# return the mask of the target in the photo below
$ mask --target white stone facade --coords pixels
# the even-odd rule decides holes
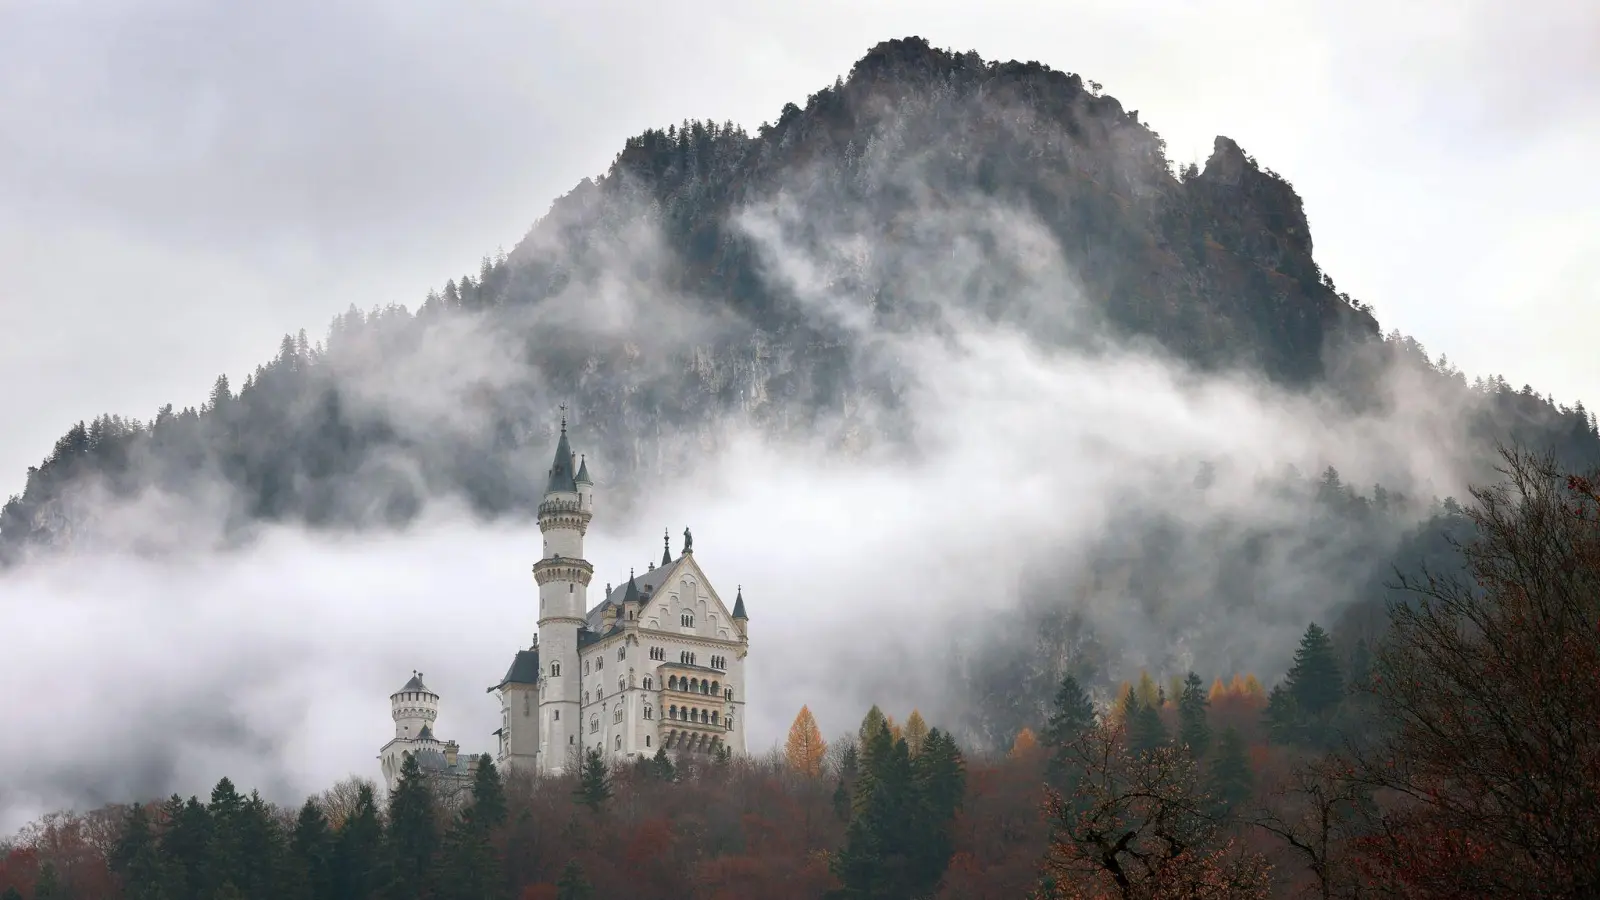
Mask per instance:
[[[658,563],[602,595],[591,609],[587,596],[594,569],[584,556],[584,539],[594,512],[594,489],[586,463],[573,455],[564,422],[538,519],[543,538],[542,555],[532,568],[539,595],[538,632],[530,648],[518,651],[501,681],[488,689],[499,697],[502,716],[495,749],[498,765],[546,775],[571,771],[583,750],[599,749],[616,762],[653,755],[663,747],[673,756],[685,753],[746,752],[745,669],[748,652],[748,622],[740,589],[730,610],[699,566],[687,528],[679,555],[672,556],[669,538]],[[451,778],[471,777],[468,767],[457,760],[454,743],[436,741],[430,729],[438,713],[438,696],[422,687],[420,675],[390,699],[397,733],[379,754],[386,780],[392,788],[405,752],[423,752],[421,759]]]

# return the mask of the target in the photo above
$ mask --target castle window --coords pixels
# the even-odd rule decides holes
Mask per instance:
[[[594,661],[595,663],[595,670],[597,671],[603,668],[603,657],[596,657]]]
[[[619,676],[618,683],[618,691],[621,692],[625,690],[625,679],[621,676]]]
[[[622,738],[620,734],[615,737],[615,749],[620,751],[622,747]]]
[[[583,702],[586,706],[589,702],[589,692],[585,691],[583,695]]]
[[[718,682],[713,681],[711,684],[711,688],[710,693],[715,695],[716,694],[720,694],[721,692],[720,686]]]
[[[575,744],[575,736],[569,734],[569,745]]]
[[[669,678],[669,690],[677,690],[678,684],[678,679],[676,675],[671,675]]]
[[[524,691],[524,716],[527,717],[531,712],[531,696]]]
[[[651,746],[651,737],[647,735],[645,738],[645,745],[647,748]]]
[[[591,717],[590,728],[591,733],[597,732],[599,728],[599,719],[597,715]]]
[[[653,711],[652,707],[646,706],[643,712],[643,717],[648,720],[653,718]]]
[[[621,723],[623,716],[623,709],[620,703],[614,712],[613,723]]]
[[[560,675],[561,667],[559,662],[552,662],[550,668],[550,675],[553,677],[559,677]]]
[[[650,650],[650,659],[655,660],[664,661],[665,657],[665,648],[661,647],[652,647]]]
[[[653,679],[650,675],[643,678],[643,688],[647,690],[653,689]]]
[[[733,698],[733,693],[734,693],[732,688],[726,688],[724,694],[726,699],[731,701]]]
[[[557,709],[553,711],[553,721],[559,721],[560,715],[560,711],[561,710]]]
[[[681,617],[681,622],[683,627],[693,627],[693,615],[689,613],[684,613]]]
[[[584,661],[584,674],[589,674],[591,670],[589,661]]]
[[[690,660],[690,653],[687,651],[680,651],[680,664],[689,664]]]
[[[691,692],[697,692],[699,689],[699,679],[690,679],[688,689]]]
[[[726,726],[727,730],[732,731],[734,727],[734,721],[731,715],[726,718]]]
[[[625,659],[626,647],[624,646],[619,646],[617,654],[618,661]]]
[[[718,724],[719,713],[715,711],[712,711],[711,716],[711,720],[712,724]]]

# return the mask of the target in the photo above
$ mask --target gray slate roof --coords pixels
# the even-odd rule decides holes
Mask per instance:
[[[400,690],[400,692],[406,692],[417,691],[429,693],[434,693],[423,684],[420,673],[416,673]]]
[[[499,689],[509,684],[537,684],[540,670],[538,649],[519,650],[501,682],[489,688],[489,692]]]
[[[574,469],[574,456],[568,439],[564,419],[552,466],[549,473],[547,492],[577,492]]]

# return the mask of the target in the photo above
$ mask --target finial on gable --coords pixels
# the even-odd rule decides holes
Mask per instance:
[[[687,526],[684,531],[684,541],[683,552],[686,556],[692,553],[692,535],[689,528]]]
[[[661,564],[664,566],[670,564],[672,559],[670,551],[670,531],[664,528],[664,551]]]

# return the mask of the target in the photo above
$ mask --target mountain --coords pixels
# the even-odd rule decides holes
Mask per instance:
[[[1494,380],[1471,387],[1406,337],[1382,334],[1370,308],[1342,293],[1317,264],[1302,202],[1289,183],[1222,136],[1204,166],[1174,171],[1160,136],[1091,81],[1032,62],[992,62],[909,38],[875,46],[842,78],[750,134],[731,124],[691,121],[631,138],[605,173],[561,197],[512,252],[430,294],[414,314],[399,307],[340,315],[321,344],[294,335],[237,390],[221,377],[201,409],[162,408],[150,423],[110,415],[71,427],[0,513],[0,561],[11,564],[52,548],[104,544],[166,550],[218,534],[244,540],[260,522],[295,522],[321,528],[389,528],[412,520],[432,497],[458,497],[484,518],[530,513],[538,499],[556,403],[569,403],[620,492],[690,458],[728,415],[779,433],[827,427],[841,441],[903,439],[896,413],[907,373],[879,337],[990,322],[1025,330],[1048,347],[1143,341],[1201,371],[1251,371],[1290,390],[1327,390],[1357,410],[1389,402],[1374,385],[1399,366],[1460,401],[1477,458],[1488,461],[1495,440],[1548,447],[1573,464],[1600,460],[1592,416]],[[168,522],[198,520],[193,532],[172,526],[159,535],[122,511],[131,504]],[[1059,247],[1060,259],[1029,256],[1030,240]]]

